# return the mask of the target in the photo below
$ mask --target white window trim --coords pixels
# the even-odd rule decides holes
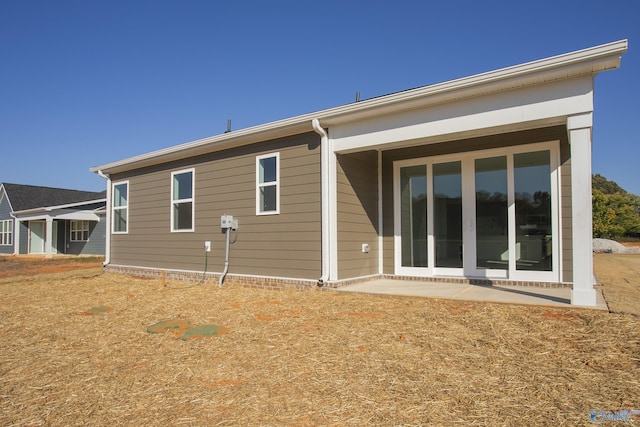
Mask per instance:
[[[128,234],[129,226],[129,216],[130,194],[130,185],[128,180],[125,181],[112,182],[112,188],[111,195],[112,193],[111,210],[111,234]],[[115,186],[126,184],[126,205],[115,207],[114,204]],[[125,222],[126,226],[124,231],[115,231],[114,223],[116,217],[113,211],[126,209]]]
[[[170,230],[172,233],[191,232],[195,231],[195,168],[191,168],[187,169],[174,171],[171,174],[171,182],[170,205]],[[174,203],[184,203],[186,202],[191,202],[191,229],[174,229]],[[191,173],[192,183],[192,191],[191,198],[173,200],[174,188],[174,179],[175,175],[185,174],[183,173]]]
[[[280,213],[280,159],[279,152],[273,153],[256,156],[256,216],[271,215],[276,215]],[[260,194],[261,187],[276,186],[276,209],[269,211],[261,211]],[[267,183],[260,183],[260,161],[268,158],[276,158],[276,179]]]
[[[394,229],[394,270],[396,275],[408,275],[422,277],[444,277],[453,276],[475,278],[500,279],[549,282],[559,282],[562,274],[562,243],[560,205],[560,167],[559,140],[551,141],[454,154],[394,161],[393,169]],[[511,165],[508,169],[509,213],[509,224],[515,223],[515,210],[511,199],[513,191],[513,154],[549,150],[550,154],[551,204],[553,247],[552,271],[516,270],[515,265],[515,257],[513,252],[515,245],[515,234],[510,234],[510,264],[508,270],[480,270],[473,268],[466,270],[464,265],[462,269],[439,269],[434,267],[433,260],[429,258],[429,267],[403,267],[401,259],[401,244],[400,195],[398,189],[401,167],[423,164],[427,165],[428,186],[432,185],[432,164],[458,160],[462,162],[462,184],[463,210],[467,210],[467,216],[475,218],[475,205],[469,206],[468,202],[475,192],[475,181],[473,173],[473,159],[497,156],[506,156]],[[475,257],[475,240],[467,237],[463,248],[464,258]],[[469,223],[463,227],[463,241],[465,241],[465,232],[472,233],[475,229],[469,229]],[[433,229],[429,228],[428,239],[432,237]]]
[[[15,225],[13,219],[9,219],[5,220],[0,220],[0,224],[2,224],[2,230],[0,233],[0,246],[12,246],[14,241],[14,237]],[[11,231],[8,231],[9,224],[11,227]]]
[[[70,242],[85,242],[89,241],[89,237],[90,225],[88,220],[70,220]],[[78,233],[80,233],[80,238],[86,230],[87,235],[87,239],[78,239]],[[73,227],[74,223],[82,226],[82,227],[74,229]],[[74,232],[76,237],[74,240]],[[86,224],[86,229],[84,226]]]

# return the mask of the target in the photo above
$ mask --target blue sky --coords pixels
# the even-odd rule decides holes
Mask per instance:
[[[106,181],[89,172],[90,167],[222,133],[229,118],[235,130],[353,102],[357,90],[363,99],[476,74],[622,39],[629,39],[629,51],[622,57],[622,68],[596,76],[593,159],[593,171],[617,182],[627,190],[640,195],[640,56],[636,47],[640,40],[640,2],[635,0],[583,1],[404,1],[164,1],[63,1],[0,0],[0,182],[7,182],[101,191]]]

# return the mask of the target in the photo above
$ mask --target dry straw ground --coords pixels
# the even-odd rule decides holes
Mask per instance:
[[[592,425],[588,415],[595,407],[605,410],[640,409],[640,316],[626,313],[415,298],[382,297],[318,291],[276,291],[171,283],[101,273],[95,262],[78,263],[69,271],[39,273],[40,263],[30,262],[26,273],[5,256],[0,261],[0,425],[26,426],[117,425],[154,426],[181,425],[551,425]],[[229,328],[228,333],[203,339],[183,340],[173,333],[151,334],[146,329],[161,320],[188,320],[194,325],[217,325]],[[630,277],[636,294],[640,285],[637,273]],[[605,291],[617,287],[615,282],[605,283]],[[640,255],[628,262],[640,264]],[[640,419],[633,419],[630,425],[640,425]]]

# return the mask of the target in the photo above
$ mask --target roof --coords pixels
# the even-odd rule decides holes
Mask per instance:
[[[7,183],[2,183],[11,205],[14,212],[22,211],[37,208],[68,205],[86,202],[100,201],[106,199],[106,191],[98,192],[93,192],[77,190],[38,186]]]
[[[232,148],[286,136],[313,131],[312,120],[318,120],[321,126],[327,127],[356,121],[469,98],[498,93],[510,90],[583,76],[594,75],[602,71],[619,68],[621,54],[627,51],[628,44],[627,39],[527,63],[450,81],[411,89],[332,108],[206,138],[91,168],[90,171],[97,173],[116,173],[182,159],[220,150]]]

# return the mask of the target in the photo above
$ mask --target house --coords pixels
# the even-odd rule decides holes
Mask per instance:
[[[572,304],[594,306],[596,302],[592,273],[591,210],[591,158],[594,76],[600,72],[619,68],[628,41],[624,40],[477,75],[399,92],[206,138],[91,168],[107,180],[108,220],[106,267],[116,272],[196,278],[207,272],[216,279],[224,272],[226,248],[227,214],[238,221],[236,241],[230,248],[228,280],[252,283],[341,286],[348,283],[383,277],[417,280],[547,286],[572,286]]]
[[[105,255],[106,220],[106,193],[85,191],[6,183],[0,183],[0,254],[42,254],[48,257],[58,254],[89,255]]]

